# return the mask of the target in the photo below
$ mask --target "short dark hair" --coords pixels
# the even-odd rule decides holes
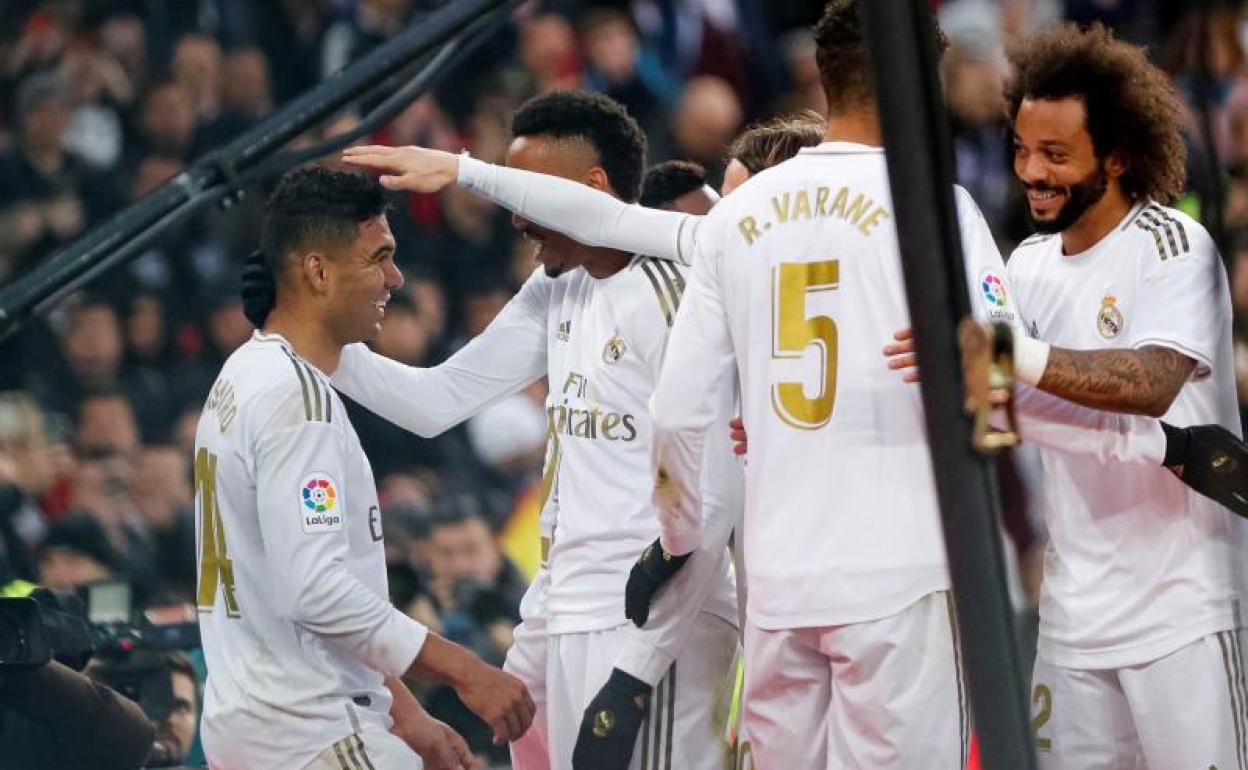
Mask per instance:
[[[752,126],[736,138],[730,146],[727,153],[729,160],[737,160],[753,175],[795,156],[802,147],[816,146],[822,142],[826,127],[824,119],[815,111],[808,110],[789,116],[780,116]]]
[[[876,98],[867,40],[860,19],[860,0],[830,0],[825,7],[823,15],[813,29],[816,45],[816,60],[830,114],[852,107],[874,102]],[[948,48],[948,41],[933,17],[928,15],[935,38],[938,52],[943,53]]]
[[[1124,193],[1131,200],[1150,198],[1166,204],[1182,195],[1186,178],[1186,150],[1181,134],[1179,100],[1171,79],[1148,60],[1144,49],[1116,39],[1110,30],[1097,23],[1084,30],[1071,23],[1026,37],[1008,53],[1015,72],[1005,91],[1011,122],[1017,117],[1023,99],[1049,100],[1080,99],[1085,106],[1087,130],[1099,160],[1117,152],[1127,167],[1119,182]]]
[[[281,276],[290,253],[303,248],[338,248],[350,243],[357,237],[359,224],[386,212],[386,201],[383,189],[375,178],[359,173],[334,170],[319,166],[307,166],[290,171],[282,176],[266,204],[266,215],[262,230],[261,245],[267,264],[274,275]]]
[[[544,135],[554,138],[583,139],[593,147],[614,191],[626,202],[636,202],[640,194],[642,176],[644,172],[647,141],[640,127],[621,104],[602,94],[580,90],[556,90],[534,97],[523,104],[514,114],[512,120],[512,134],[517,137]]]
[[[700,189],[706,185],[706,171],[701,165],[690,161],[678,160],[669,160],[651,166],[645,173],[639,203],[647,207],[660,207],[670,204],[682,196]]]

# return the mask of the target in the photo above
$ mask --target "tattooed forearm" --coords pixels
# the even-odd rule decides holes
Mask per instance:
[[[1159,417],[1165,413],[1196,365],[1193,360],[1171,349],[1154,346],[1146,346],[1138,349],[1070,350],[1053,347],[1047,365],[1038,384],[1040,389],[1079,404],[1108,411],[1137,414]]]

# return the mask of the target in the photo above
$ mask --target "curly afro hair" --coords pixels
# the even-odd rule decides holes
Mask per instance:
[[[1015,73],[1005,89],[1010,121],[1015,119],[1023,100],[1081,99],[1086,111],[1086,126],[1098,159],[1117,153],[1127,168],[1119,181],[1125,195],[1131,200],[1150,199],[1169,204],[1183,193],[1186,174],[1186,150],[1180,134],[1180,108],[1177,94],[1168,75],[1148,61],[1144,49],[1116,39],[1108,29],[1097,23],[1084,30],[1070,23],[1025,38],[1008,53]]]
[[[512,120],[512,134],[517,137],[541,135],[559,139],[583,139],[593,147],[612,187],[620,198],[630,203],[638,201],[645,168],[647,145],[644,133],[621,104],[599,93],[577,90],[557,90],[529,99],[514,113]]]

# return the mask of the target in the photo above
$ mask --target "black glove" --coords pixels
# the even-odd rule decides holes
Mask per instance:
[[[664,551],[657,538],[642,554],[632,568],[625,588],[625,613],[627,618],[640,628],[647,622],[651,603],[656,593],[683,565],[689,559],[689,554],[674,556]]]
[[[1186,484],[1194,490],[1226,507],[1239,516],[1248,518],[1248,445],[1225,428],[1212,424],[1178,428],[1162,421],[1161,425],[1167,439],[1166,453],[1162,464],[1172,470]]]
[[[579,729],[572,760],[573,770],[627,770],[636,745],[636,740],[647,711],[652,687],[619,669],[613,669],[608,680],[591,701],[584,713]]]
[[[262,327],[274,305],[276,297],[276,282],[262,251],[256,250],[247,257],[241,273],[241,294],[244,315],[258,329]]]

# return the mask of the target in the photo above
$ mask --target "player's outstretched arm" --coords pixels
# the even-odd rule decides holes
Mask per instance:
[[[527,731],[536,711],[534,701],[522,682],[512,675],[485,663],[473,653],[435,634],[430,634],[427,641],[407,672],[409,676],[433,679],[450,685],[469,709],[491,727],[495,744],[517,740]]]
[[[483,162],[473,158],[415,146],[400,147],[366,146],[345,149],[342,159],[347,163],[383,173],[379,182],[389,189],[429,193],[455,182],[534,223],[558,231],[585,245],[614,248],[690,264],[697,228],[701,218],[681,213],[632,205],[580,183],[558,177]]]
[[[375,353],[362,343],[345,346],[338,367],[330,379],[338,390],[385,419],[423,437],[435,436],[467,419],[502,398],[522,389],[546,374],[546,310],[551,282],[536,271],[488,327],[448,360],[430,369],[408,366]]]

